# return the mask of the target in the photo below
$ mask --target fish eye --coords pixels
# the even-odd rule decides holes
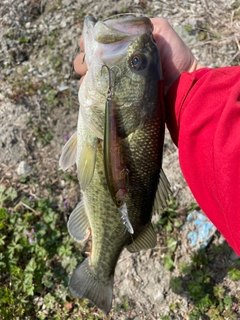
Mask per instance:
[[[142,70],[146,68],[147,66],[147,57],[143,54],[135,54],[131,59],[131,67],[136,70]]]
[[[138,65],[139,64],[139,60],[140,60],[138,56],[134,56],[136,57],[133,57],[132,61],[132,65],[133,67]]]

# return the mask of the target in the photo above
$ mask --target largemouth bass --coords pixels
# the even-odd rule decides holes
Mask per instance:
[[[85,58],[88,70],[79,90],[80,107],[77,131],[64,146],[59,165],[64,170],[76,162],[78,177],[82,193],[82,200],[71,214],[68,223],[69,234],[78,242],[92,240],[89,256],[73,273],[70,280],[70,292],[78,298],[87,298],[103,311],[109,313],[112,303],[114,272],[118,259],[123,249],[127,248],[131,253],[156,246],[156,238],[151,221],[152,213],[165,206],[170,191],[168,182],[162,170],[162,159],[164,135],[164,107],[162,101],[162,76],[159,52],[152,35],[153,27],[150,19],[145,17],[127,16],[97,22],[93,17],[87,17],[84,22]]]

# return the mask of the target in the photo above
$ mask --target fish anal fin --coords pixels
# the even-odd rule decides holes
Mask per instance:
[[[169,181],[168,180],[163,170],[161,169],[159,178],[159,182],[155,197],[153,208],[153,212],[157,212],[161,210],[165,207],[167,206],[167,201],[169,200],[169,196],[172,192]]]
[[[59,164],[60,168],[64,171],[66,170],[74,164],[76,163],[77,153],[77,132],[75,132],[66,143],[63,148],[62,153],[59,160]]]
[[[97,138],[95,137],[88,141],[82,142],[81,146],[81,150],[79,154],[79,158],[77,164],[77,169],[78,177],[81,188],[83,191],[87,188],[91,181],[94,172],[96,160],[97,140]]]
[[[82,242],[86,241],[90,237],[90,233],[91,231],[89,221],[86,212],[84,201],[82,200],[76,207],[73,211],[70,216],[67,224],[69,233],[74,240],[78,242]]]
[[[134,241],[134,242],[127,246],[127,250],[132,253],[135,252],[137,252],[141,250],[146,250],[152,248],[154,248],[156,245],[156,235],[154,231],[153,227],[151,223],[148,223],[143,230]]]
[[[109,281],[105,281],[104,283],[91,273],[91,268],[89,265],[89,258],[87,258],[78,268],[74,270],[70,280],[69,288],[72,295],[80,299],[87,298],[95,305],[100,309],[107,314],[110,312],[112,304],[113,286],[113,274],[109,279]]]

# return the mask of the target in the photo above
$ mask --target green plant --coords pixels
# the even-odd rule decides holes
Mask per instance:
[[[164,209],[161,214],[161,219],[159,220],[157,224],[161,226],[165,229],[165,231],[169,232],[173,231],[174,227],[180,227],[182,226],[182,222],[179,220],[177,210],[179,206],[178,202],[173,198],[171,197],[169,201],[168,200],[168,204],[167,208]]]
[[[214,261],[214,255],[220,254],[224,247],[222,249],[212,246],[210,255],[206,250],[201,250],[195,253],[191,257],[191,264],[181,263],[180,268],[181,272],[185,275],[185,279],[181,278],[172,278],[170,283],[172,290],[176,293],[181,293],[186,292],[193,301],[194,308],[189,315],[189,319],[200,319],[202,315],[208,315],[211,320],[218,320],[225,319],[227,313],[230,319],[236,319],[236,314],[232,309],[233,302],[231,296],[226,294],[226,289],[221,284],[216,284],[211,266],[212,261]],[[234,268],[228,271],[229,277],[233,276],[232,280],[239,280],[239,274],[238,269]]]
[[[166,239],[167,248],[167,252],[164,256],[163,261],[164,259],[164,265],[167,270],[169,270],[174,266],[173,255],[177,247],[177,239],[173,237],[170,237]]]
[[[178,278],[171,278],[170,280],[170,284],[172,291],[178,294],[180,294],[183,290],[183,283],[182,279]]]
[[[49,91],[48,91],[45,98],[47,103],[51,106],[57,106],[57,105],[59,102],[56,96],[56,92],[55,90],[51,90]]]
[[[29,35],[25,32],[26,33],[22,33],[21,35],[17,40],[20,44],[24,44],[30,42],[31,39]]]
[[[125,311],[129,310],[129,309],[131,305],[130,301],[125,297],[127,296],[121,296],[120,299],[121,299],[121,303],[116,303],[114,308],[116,313],[117,312],[118,312],[122,310]]]
[[[165,208],[161,214],[161,219],[157,222],[157,226],[161,226],[161,232],[163,231],[164,236],[165,240],[166,248],[163,259],[165,268],[170,271],[174,266],[174,252],[176,251],[178,243],[177,238],[177,229],[181,227],[182,226],[182,222],[179,218],[177,210],[179,206],[179,205],[175,199],[171,197],[169,201],[168,200],[168,205],[166,209]]]
[[[38,120],[30,118],[28,119],[28,123],[27,125],[29,130],[31,130],[32,134],[35,138],[35,140],[43,146],[49,143],[53,138],[53,134],[48,124],[46,118],[45,120],[44,116],[42,116],[37,119]]]
[[[83,319],[87,313],[87,319],[102,319],[102,314],[94,316],[91,309],[85,301],[75,302],[68,290],[69,276],[78,263],[82,262],[82,258],[77,247],[68,235],[63,213],[66,208],[55,199],[43,199],[36,200],[30,196],[21,196],[19,201],[14,206],[14,201],[19,198],[14,188],[6,188],[2,185],[0,185],[0,277],[1,286],[0,289],[0,319],[8,320],[13,319]]]
[[[11,187],[7,189],[1,184],[0,187],[0,207],[3,206],[4,202],[8,200],[11,201],[12,201],[17,197],[17,193],[16,190]],[[5,211],[6,209],[4,208],[0,208]]]
[[[236,269],[237,268],[233,268],[229,270],[228,273],[229,276],[231,280],[235,281],[239,281],[240,279],[240,270]]]
[[[236,9],[239,8],[240,4],[240,1],[236,1],[231,4],[232,9]]]

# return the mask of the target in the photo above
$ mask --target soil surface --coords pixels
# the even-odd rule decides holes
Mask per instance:
[[[69,206],[73,209],[80,199],[79,185],[65,187],[57,174],[59,169],[58,162],[62,148],[68,136],[76,130],[78,111],[78,98],[79,78],[73,71],[72,62],[78,51],[79,38],[82,31],[84,17],[90,13],[100,20],[116,13],[135,12],[143,13],[151,17],[161,16],[169,20],[178,33],[190,47],[195,55],[204,66],[215,67],[239,64],[240,48],[239,42],[240,20],[238,1],[208,0],[167,0],[157,1],[136,0],[132,1],[122,0],[117,1],[109,0],[96,1],[76,0],[1,0],[0,11],[0,147],[0,180],[7,185],[14,183],[23,192],[27,189],[29,193],[40,198],[47,195],[48,184],[56,185],[55,196],[63,200],[67,196],[69,200]],[[163,259],[165,252],[164,236],[159,230],[158,237],[158,244],[155,249],[134,254],[124,251],[121,256],[116,269],[113,306],[122,305],[124,298],[128,303],[128,308],[113,311],[110,316],[114,319],[157,319],[170,314],[171,303],[182,305],[171,319],[188,319],[188,315],[193,307],[193,302],[186,293],[176,294],[170,287],[170,278],[182,277],[179,268],[180,263],[190,261],[191,249],[183,232],[178,230],[178,247],[174,254],[174,267],[169,273],[164,266]],[[189,209],[195,201],[184,180],[179,167],[177,149],[172,142],[167,132],[164,148],[164,169],[173,189],[173,195],[178,204],[179,217],[184,220]],[[237,294],[239,283],[230,281],[226,274],[226,269],[232,252],[228,250],[220,256],[213,269],[218,282],[227,287],[229,294]],[[22,186],[18,181],[20,177],[30,173],[35,177],[36,183]],[[225,242],[220,234],[215,233],[213,241],[218,247]],[[69,171],[75,175],[74,168]],[[154,217],[156,223],[160,217]],[[220,267],[223,272],[218,272]]]

